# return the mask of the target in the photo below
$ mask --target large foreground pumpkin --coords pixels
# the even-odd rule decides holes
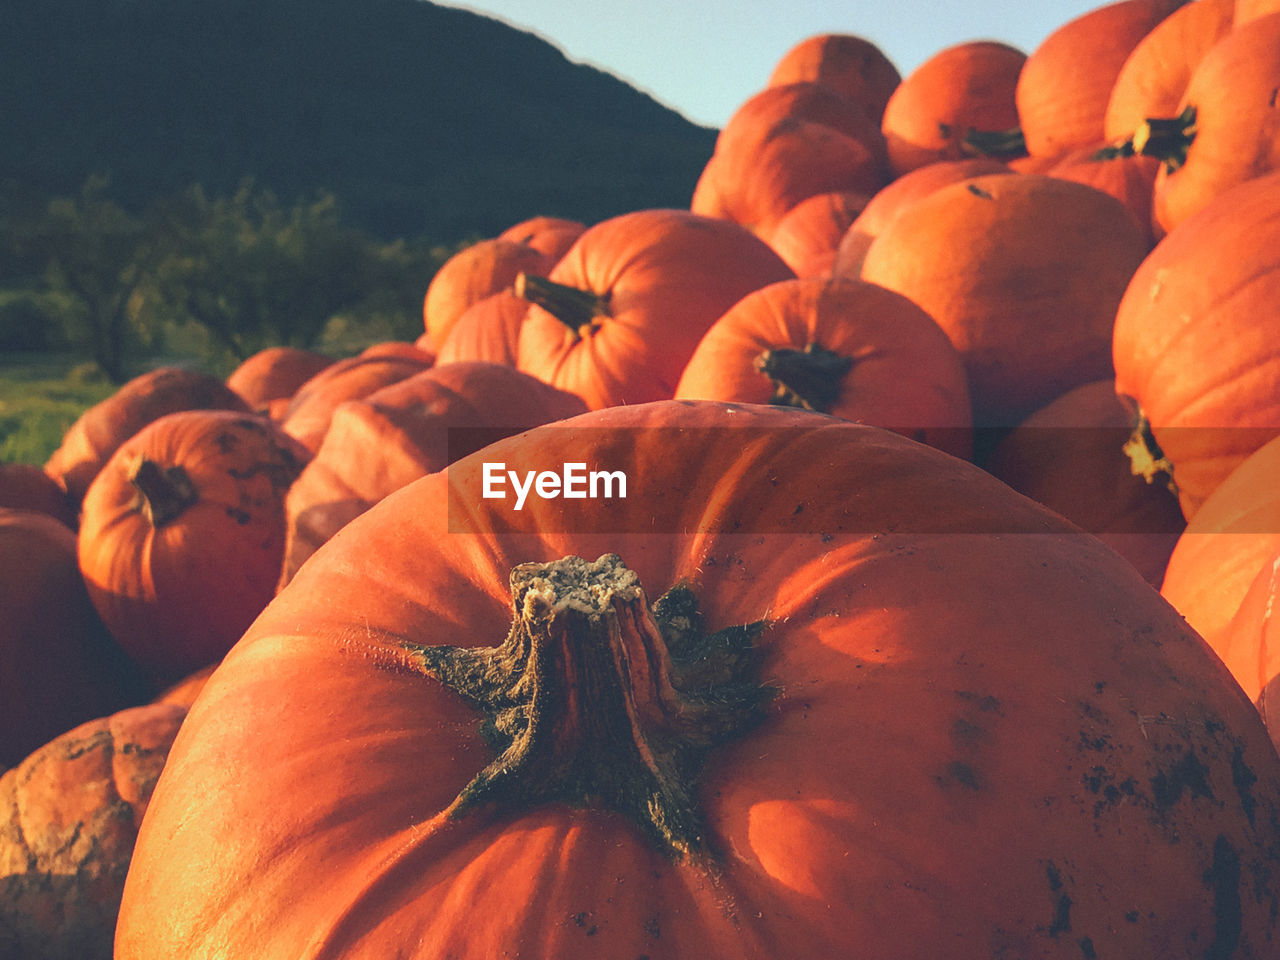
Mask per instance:
[[[394,494],[336,535],[273,602],[209,679],[178,737],[138,838],[118,925],[117,958],[329,958],[887,958],[1274,957],[1280,877],[1280,763],[1255,710],[1200,638],[1116,555],[968,464],[879,429],[769,407],[671,401],[598,412],[508,439]],[[512,501],[480,497],[485,460],[520,472],[577,462],[627,471],[627,499]]]

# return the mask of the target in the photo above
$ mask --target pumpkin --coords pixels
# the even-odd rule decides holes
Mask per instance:
[[[1052,31],[1029,56],[1019,78],[1016,91],[1016,102],[1027,151],[1032,156],[1060,156],[1076,148],[1088,147],[1105,139],[1104,121],[1112,89],[1128,57],[1149,32],[1183,4],[1186,0],[1119,0],[1080,15]]]
[[[435,353],[427,343],[418,340],[410,341],[379,341],[366,347],[357,355],[361,358],[395,358],[404,359],[421,364],[431,364],[435,359]]]
[[[1008,44],[979,40],[953,45],[933,54],[907,75],[895,90],[886,107],[882,122],[892,173],[895,177],[939,160],[959,160],[977,154],[992,156],[1016,156],[1024,153],[1014,94],[1026,54]],[[1006,132],[1013,131],[1015,135],[1006,139]]]
[[[1112,86],[1104,118],[1103,137],[1108,141],[1127,139],[1148,117],[1176,116],[1190,76],[1206,51],[1231,28],[1236,0],[1195,0],[1173,11],[1146,34],[1126,59]]]
[[[862,279],[890,288],[916,302],[945,330],[965,361],[977,426],[1010,426],[1074,386],[1111,376],[1112,321],[1121,296],[1147,250],[1145,237],[1127,209],[1116,198],[1081,184],[1041,175],[1008,173],[977,177],[941,188],[903,209],[869,246],[861,270]]]
[[[882,147],[878,149],[824,124],[786,116],[716,148],[697,182],[690,209],[698,215],[727,218],[767,238],[782,216],[802,200],[822,192],[848,191],[872,194],[889,180]]]
[[[475,303],[462,314],[441,343],[437,356],[437,363],[441,365],[463,361],[478,361],[515,366],[517,360],[519,333],[528,310],[529,303],[515,294],[513,290],[503,290]]]
[[[1134,398],[1142,409],[1154,448],[1145,453],[1146,463],[1170,463],[1184,513],[1189,520],[1213,489],[1252,452],[1280,432],[1280,345],[1275,304],[1280,296],[1280,172],[1229,189],[1167,236],[1150,253],[1130,281],[1115,315],[1113,348],[1117,390]]]
[[[1160,165],[1157,159],[1136,154],[1107,159],[1099,155],[1099,149],[1095,146],[1069,152],[1045,171],[1047,175],[1084,184],[1114,196],[1130,211],[1144,236],[1148,249],[1154,245],[1157,239],[1152,220],[1152,195]]]
[[[33,464],[15,463],[0,463],[0,509],[37,511],[53,517],[74,531],[78,522],[77,510],[72,506],[64,489],[41,467]]]
[[[399,488],[499,438],[536,426],[586,412],[586,406],[578,396],[558,389],[508,366],[479,362],[446,363],[339,406],[321,448],[290,487],[285,502],[287,529],[282,584],[292,578],[298,567],[347,522]]]
[[[901,80],[901,75],[892,62],[874,42],[856,35],[839,33],[822,33],[807,37],[789,48],[775,64],[767,80],[767,86],[784,85],[799,82],[813,82],[823,85],[864,108],[868,115],[879,122],[890,96]]]
[[[170,685],[154,698],[153,703],[162,704],[176,704],[186,709],[190,707],[217,666],[213,663],[197,670],[186,677]]]
[[[1045,505],[1101,539],[1133,564],[1148,582],[1159,590],[1172,551],[1186,525],[1176,497],[1166,486],[1134,474],[1124,450],[1135,426],[1133,409],[1116,395],[1113,380],[1103,380],[1077,386],[1030,415],[997,443],[983,461],[983,467],[1017,491]]]
[[[61,443],[45,464],[45,469],[64,487],[72,504],[78,508],[91,481],[120,445],[149,423],[169,413],[194,409],[223,409],[247,412],[250,408],[242,398],[222,381],[212,375],[186,368],[167,366],[142,374],[125,383],[110,396],[87,409],[65,433]]]
[[[111,960],[117,913],[137,830],[186,709],[172,704],[136,706],[80,725],[46,743],[0,777],[0,955],[29,960]]]
[[[938,161],[899,176],[875,194],[847,229],[837,246],[832,268],[833,274],[854,278],[858,277],[866,250],[876,235],[907,205],[943,186],[980,175],[1007,172],[1007,167],[995,158],[982,157],[950,161]]]
[[[227,377],[226,384],[244,399],[252,410],[265,412],[273,401],[291,397],[302,384],[334,362],[333,358],[310,350],[286,346],[272,346],[259,351],[247,358]]]
[[[1134,137],[1136,150],[1163,160],[1153,193],[1153,216],[1160,229],[1167,233],[1229,187],[1280,168],[1280,116],[1276,92],[1280,87],[1280,12],[1258,17],[1228,32],[1202,56],[1188,83],[1175,117],[1150,119]]]
[[[766,284],[794,276],[784,262],[762,241],[737,224],[678,210],[641,210],[611,218],[591,227],[546,277],[524,276],[516,291],[532,303],[519,335],[518,369],[583,398],[589,408],[670,398],[685,365],[705,330],[743,295]]]
[[[491,238],[474,243],[451,256],[440,267],[430,281],[423,302],[424,327],[434,343],[442,343],[451,327],[467,308],[479,300],[510,286],[519,272],[541,272],[549,268],[555,260],[534,247],[507,239]]]
[[[971,420],[965,370],[953,345],[930,316],[905,297],[869,283],[846,279],[811,278],[777,282],[745,296],[710,327],[686,366],[674,395],[677,399],[737,401],[791,406],[891,429],[959,456],[971,455]]]
[[[172,682],[219,659],[272,597],[283,559],[285,525],[284,496],[310,454],[266,418],[218,411],[190,411],[161,418],[122,445],[91,486],[84,503],[78,543],[79,566],[95,608],[119,644],[158,682]]]
[[[1274,613],[1280,581],[1280,557],[1272,556],[1262,564],[1229,624],[1212,640],[1212,646],[1249,697],[1254,700],[1275,744],[1280,748],[1280,714],[1275,707],[1280,695],[1280,644],[1276,642]]]
[[[78,724],[144,701],[151,690],[114,642],[91,603],[76,562],[76,535],[59,521],[43,513],[0,508],[0,608],[5,612],[0,619],[0,770],[17,764],[32,751]]]
[[[1211,651],[1122,559],[971,465],[877,428],[761,406],[671,402],[612,408],[502,441],[387,498],[345,529],[282,591],[212,676],[181,729],[141,829],[123,897],[115,959],[475,957],[860,958],[1035,956],[1266,956],[1277,938],[1280,763],[1255,710]],[[523,473],[578,462],[627,466],[635,486],[626,499],[507,501],[481,498],[486,461]]]
[[[359,355],[336,362],[307,381],[295,394],[279,418],[283,430],[313,453],[318,449],[336,407],[344,401],[365,396],[380,388],[430,368],[434,362],[434,357],[414,345],[412,351],[394,350],[388,352]]]
[[[870,200],[867,195],[848,190],[814,195],[800,202],[782,217],[768,237],[769,244],[798,277],[814,277],[830,275],[833,268],[839,243]]]
[[[1236,0],[1234,11],[1233,23],[1237,26],[1270,13],[1280,12],[1280,4],[1275,0]]]
[[[1236,612],[1256,575],[1280,550],[1280,495],[1275,480],[1280,470],[1280,437],[1261,446],[1226,477],[1202,503],[1174,548],[1160,591],[1200,634],[1214,645]]]
[[[539,215],[517,222],[499,233],[496,239],[516,242],[540,251],[552,264],[559,259],[586,228],[586,224],[580,221],[566,218]]]
[[[728,151],[748,149],[759,140],[761,132],[787,118],[828,127],[862,144],[870,150],[882,168],[887,162],[887,149],[879,121],[862,105],[817,82],[797,82],[766,86],[736,108],[717,136],[715,149]]]

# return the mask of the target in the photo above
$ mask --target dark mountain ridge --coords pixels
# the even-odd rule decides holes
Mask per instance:
[[[697,176],[713,148],[715,131],[697,126],[606,72],[571,62],[553,45],[487,17],[418,0],[35,0],[9,6],[0,40],[0,175],[44,194],[71,194],[92,172],[110,175],[114,196],[134,207],[197,182],[211,193],[231,192],[246,176],[290,201],[324,189],[337,195],[349,220],[381,236],[426,236],[442,240],[493,233],[526,216],[550,214],[593,222],[634,208],[687,205]]]

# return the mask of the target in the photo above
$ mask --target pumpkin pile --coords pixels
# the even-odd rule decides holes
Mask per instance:
[[[1118,0],[1064,24],[1032,52],[984,39],[949,45],[904,77],[872,42],[848,33],[797,42],[726,124],[686,209],[634,210],[590,225],[551,214],[523,219],[455,254],[424,286],[422,336],[340,357],[276,346],[249,358],[225,380],[175,367],[147,372],[83,415],[48,462],[0,468],[0,596],[0,956],[32,958],[706,958],[1149,957],[1263,960],[1280,954],[1280,648],[1273,612],[1280,585],[1280,112],[1280,8],[1266,0]]]

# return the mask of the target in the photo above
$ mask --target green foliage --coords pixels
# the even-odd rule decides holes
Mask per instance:
[[[248,180],[231,196],[211,198],[198,185],[154,209],[158,228],[172,238],[169,252],[157,265],[148,284],[138,294],[133,311],[143,327],[190,321],[206,330],[212,350],[225,352],[237,361],[266,346],[278,344],[313,348],[331,319],[340,314],[364,318],[395,316],[398,333],[409,340],[420,329],[419,306],[427,282],[439,264],[439,254],[423,247],[379,242],[342,222],[335,197],[326,193],[286,208],[270,191],[256,190]]]
[[[123,381],[126,355],[149,343],[154,332],[136,322],[131,305],[164,254],[164,239],[142,219],[127,212],[106,195],[107,181],[101,177],[90,177],[76,196],[52,198],[39,213],[6,217],[6,235],[15,252],[13,258],[40,265],[40,281],[33,292],[46,295],[38,300],[52,313],[46,317],[71,342],[84,345],[107,374],[118,382]]]
[[[43,464],[60,443],[63,435],[83,410],[108,396],[116,387],[98,372],[96,364],[69,366],[67,359],[36,355],[25,357],[21,364],[11,363],[0,364],[0,462]]]
[[[421,330],[421,298],[437,267],[456,249],[419,243],[377,241],[343,222],[336,199],[326,193],[286,207],[271,193],[247,181],[229,196],[211,197],[198,185],[152,203],[141,215],[130,214],[109,197],[106,178],[92,177],[75,197],[57,197],[42,206],[10,202],[0,213],[5,249],[1,255],[13,287],[0,293],[0,344],[27,350],[72,346],[92,357],[113,382],[121,383],[141,358],[171,349],[177,341],[213,369],[228,369],[260,348],[279,343],[313,348],[338,321],[346,331],[372,329],[384,334],[381,339],[413,339]]]

